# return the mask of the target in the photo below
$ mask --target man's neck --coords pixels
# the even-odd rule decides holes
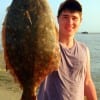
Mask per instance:
[[[68,49],[73,47],[74,45],[74,40],[73,36],[71,37],[64,37],[60,36],[59,38],[59,42],[61,42],[65,48],[69,48]]]

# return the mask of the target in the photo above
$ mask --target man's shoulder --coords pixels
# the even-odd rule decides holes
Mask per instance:
[[[78,41],[76,40],[77,45],[84,49],[87,49],[88,47],[84,42]]]
[[[83,42],[79,41],[76,41],[78,46],[78,50],[79,48],[81,52],[85,52],[87,55],[87,50],[89,50],[88,46]]]

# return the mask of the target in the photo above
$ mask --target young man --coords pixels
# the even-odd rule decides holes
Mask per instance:
[[[49,75],[48,76],[45,81],[41,84],[37,98],[39,100],[84,100],[84,94],[87,98],[87,100],[97,100],[96,92],[95,87],[92,80],[90,70],[90,59],[88,47],[82,43],[74,39],[74,37],[81,23],[82,19],[82,8],[79,2],[75,0],[65,0],[60,6],[58,11],[58,15],[59,33],[59,42],[61,50],[61,64],[58,70],[54,72]]]

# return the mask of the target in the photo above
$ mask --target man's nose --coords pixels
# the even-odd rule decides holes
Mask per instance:
[[[67,24],[71,25],[73,22],[72,18],[68,18],[66,22],[67,22]]]

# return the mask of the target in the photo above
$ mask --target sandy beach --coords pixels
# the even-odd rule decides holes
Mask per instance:
[[[0,89],[0,100],[20,100],[21,92],[16,92],[2,88],[1,86]]]
[[[4,71],[0,71],[0,100],[20,100],[20,96],[21,98],[22,93],[21,89],[20,89],[18,84],[14,82],[13,78],[6,72]]]
[[[9,73],[5,72],[5,70],[1,70],[0,73],[0,100],[20,100],[22,94],[22,90],[20,89],[18,84],[14,82],[13,78],[12,77]]]
[[[8,73],[10,72],[6,72],[4,60],[3,51],[0,51],[0,100],[20,100],[20,98],[22,94],[22,93],[21,89],[20,89],[18,84],[14,82],[13,77]]]

